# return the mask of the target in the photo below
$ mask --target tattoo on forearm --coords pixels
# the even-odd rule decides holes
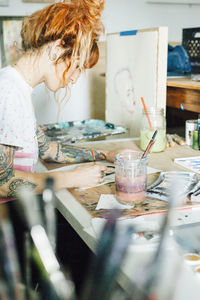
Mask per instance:
[[[92,156],[91,151],[87,149],[80,149],[75,147],[71,147],[68,145],[62,145],[61,143],[60,147],[60,151],[65,160],[65,162],[73,163],[74,162],[83,162],[92,161],[94,160]],[[100,157],[99,154],[95,151],[94,150],[95,157],[97,160],[101,158]]]
[[[44,133],[42,129],[38,126],[37,129],[37,133],[36,131],[37,137],[39,150],[39,154],[41,157],[45,155],[44,154],[48,151],[50,145],[50,141],[49,141],[47,136]]]
[[[9,179],[13,177],[14,175],[13,165],[14,153],[15,151],[13,147],[11,146],[0,145],[0,186],[9,181]]]
[[[21,178],[18,178],[14,180],[9,184],[9,191],[7,197],[13,198],[17,198],[18,196],[19,188],[21,187],[25,187],[29,188],[34,189],[37,185],[27,180],[25,180]],[[28,199],[27,200],[28,202]]]
[[[58,161],[59,157],[60,149],[60,145],[61,144],[57,143],[57,152],[55,158],[56,161]]]

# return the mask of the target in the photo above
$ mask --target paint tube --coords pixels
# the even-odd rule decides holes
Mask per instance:
[[[186,145],[186,143],[183,138],[182,138],[178,135],[177,134],[173,134],[172,137],[173,140],[178,144],[184,146],[182,145]]]
[[[173,140],[172,136],[169,134],[166,135],[167,139],[167,140],[169,147],[174,147],[175,146],[175,142]]]

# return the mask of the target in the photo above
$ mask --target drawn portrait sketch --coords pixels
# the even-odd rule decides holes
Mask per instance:
[[[133,35],[109,34],[107,37],[107,55],[106,78],[106,121],[114,123],[114,124],[128,127],[130,134],[130,136],[135,137],[139,136],[140,124],[143,108],[141,100],[141,97],[143,97],[147,107],[153,106],[157,106],[165,108],[166,104],[166,85],[167,63],[167,29],[163,27],[163,37],[162,39],[159,29],[136,31]],[[161,41],[163,45],[159,45]],[[160,57],[162,54],[162,60]]]
[[[122,110],[122,112],[129,114],[132,116],[135,111],[136,107],[136,99],[134,87],[134,83],[132,75],[130,70],[127,66],[123,68],[119,69],[115,75],[114,80],[114,89],[116,94],[119,98],[120,106]]]

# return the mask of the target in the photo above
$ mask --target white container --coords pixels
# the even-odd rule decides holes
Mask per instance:
[[[192,146],[193,142],[193,131],[196,129],[197,125],[197,120],[187,120],[185,124],[185,137],[186,143],[188,146]]]
[[[189,265],[194,266],[200,265],[200,255],[195,253],[185,253],[183,257],[185,262]]]
[[[199,279],[200,277],[200,266],[199,264],[196,268],[195,266],[195,270],[194,270],[196,275],[197,275]]]

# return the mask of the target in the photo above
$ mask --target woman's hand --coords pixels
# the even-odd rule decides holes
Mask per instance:
[[[84,188],[93,187],[100,183],[102,183],[104,175],[104,173],[107,169],[107,167],[103,165],[99,165],[97,164],[95,165],[85,165],[77,167],[73,170],[71,172],[72,179],[74,188]]]
[[[137,152],[136,150],[130,149],[119,149],[111,151],[109,150],[103,150],[99,151],[104,155],[105,155],[105,159],[108,161],[113,163],[116,155],[119,153],[130,152]]]

